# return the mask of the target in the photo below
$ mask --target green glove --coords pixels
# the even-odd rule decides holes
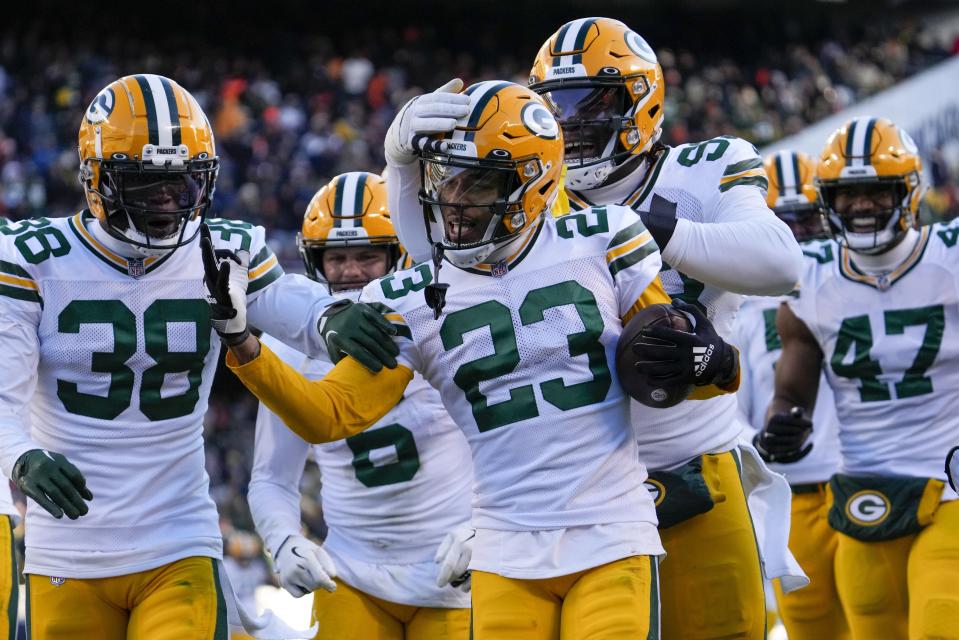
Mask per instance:
[[[366,368],[375,373],[381,370],[383,366],[391,369],[396,367],[397,363],[395,357],[400,353],[391,336],[396,335],[396,330],[383,316],[368,305],[347,300],[339,300],[328,307],[319,321],[319,330],[326,343],[331,360],[335,363],[346,355],[350,355]]]
[[[61,454],[38,449],[34,449],[26,452],[18,459],[13,468],[13,480],[24,494],[30,497],[57,519],[65,515],[74,520],[88,512],[88,507],[84,500],[90,500],[94,497],[87,487],[85,479],[81,472]]]

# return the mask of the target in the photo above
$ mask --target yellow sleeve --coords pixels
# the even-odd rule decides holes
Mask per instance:
[[[642,309],[657,304],[671,304],[671,298],[665,291],[658,274],[642,293],[638,299],[628,311],[624,315],[621,319],[624,327],[636,313]]]
[[[382,369],[378,374],[371,373],[351,357],[344,358],[321,380],[310,380],[284,362],[262,343],[260,354],[248,363],[239,365],[232,353],[227,353],[227,365],[250,391],[285,423],[294,432],[308,442],[317,444],[343,439],[360,432],[374,424],[399,402],[414,373],[408,368],[400,364],[394,369]]]

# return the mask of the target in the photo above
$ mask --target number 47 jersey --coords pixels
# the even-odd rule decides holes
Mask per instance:
[[[787,301],[794,313],[807,325],[823,351],[825,375],[835,394],[843,472],[854,475],[898,475],[944,479],[943,458],[959,432],[959,418],[954,405],[959,392],[959,342],[954,337],[959,329],[959,247],[955,247],[959,229],[955,222],[949,226],[937,225],[910,233],[904,242],[913,248],[904,261],[890,274],[876,277],[863,272],[852,262],[849,251],[830,240],[809,244],[804,251],[815,259],[806,260],[798,298]]]
[[[645,476],[631,433],[626,398],[615,377],[615,346],[622,329],[621,319],[643,305],[668,301],[656,279],[661,263],[656,246],[634,210],[615,205],[590,209],[553,221],[542,220],[511,257],[497,264],[461,269],[446,264],[440,271],[440,279],[449,283],[444,312],[438,320],[425,302],[423,290],[436,278],[431,265],[424,263],[367,285],[361,299],[386,306],[386,317],[399,329],[400,363],[421,373],[438,390],[450,415],[465,433],[474,457],[474,527],[488,530],[526,532],[615,523],[655,522],[653,504],[642,484]]]
[[[62,577],[88,578],[121,575],[153,568],[187,556],[220,557],[221,541],[216,508],[209,496],[203,444],[203,420],[220,344],[212,339],[198,241],[163,257],[129,261],[96,239],[93,218],[79,214],[70,218],[29,220],[0,229],[0,343],[3,347],[4,380],[0,385],[0,429],[17,428],[10,414],[28,404],[31,439],[43,448],[64,454],[85,476],[93,496],[88,514],[75,521],[55,519],[32,501],[28,501],[25,572]],[[217,248],[247,248],[253,255],[249,291],[252,302],[283,272],[263,241],[263,230],[242,223],[209,221]]]

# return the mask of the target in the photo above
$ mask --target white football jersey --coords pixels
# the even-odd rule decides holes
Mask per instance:
[[[776,327],[776,313],[782,298],[766,297],[748,297],[743,303],[736,318],[735,339],[741,355],[742,383],[737,394],[740,409],[754,433],[764,428],[767,409],[773,397],[775,366],[783,348]],[[814,445],[809,454],[798,462],[788,464],[768,463],[769,468],[784,475],[792,485],[825,482],[838,471],[840,458],[833,392],[825,379],[821,379],[815,408],[812,418],[814,427],[810,441]]]
[[[612,204],[540,223],[510,260],[463,270],[445,264],[438,279],[449,284],[444,311],[438,320],[426,304],[423,291],[436,277],[431,264],[424,263],[367,285],[361,299],[383,305],[399,332],[400,362],[423,375],[440,393],[445,407],[467,437],[473,453],[475,482],[473,525],[481,529],[522,532],[627,522],[655,522],[654,506],[643,484],[646,475],[629,430],[628,404],[615,376],[614,351],[622,328],[621,321],[660,271],[659,253],[636,212]]]
[[[638,211],[648,211],[698,223],[719,222],[730,200],[739,196],[739,190],[752,190],[764,198],[767,182],[760,158],[752,145],[738,138],[720,137],[708,141],[665,148],[647,171],[645,166],[614,184],[590,191],[588,195],[567,190],[571,208],[577,208],[604,202],[614,202],[629,206]],[[736,419],[736,398],[731,393],[706,400],[685,402],[668,409],[653,409],[632,401],[631,407],[641,458],[651,470],[671,468],[703,453],[727,450],[733,447],[742,427]],[[692,278],[667,264],[665,256],[660,278],[669,296],[700,306],[723,338],[732,342],[733,321],[744,296]],[[774,217],[760,197],[760,215]],[[745,239],[734,239],[740,247]]]
[[[43,448],[64,454],[84,475],[93,496],[88,514],[74,521],[54,518],[28,499],[25,572],[64,577],[91,578],[121,575],[149,569],[188,556],[221,557],[221,536],[216,508],[209,495],[203,443],[203,422],[220,346],[211,329],[198,241],[159,258],[126,259],[99,242],[89,226],[98,224],[88,212],[67,218],[28,220],[5,227],[0,262],[0,316],[6,316],[0,336],[6,354],[25,353],[37,372],[23,375],[23,397],[11,397],[9,386],[0,384],[0,411],[29,409],[29,437]],[[248,295],[253,319],[257,301],[284,273],[264,241],[262,228],[234,221],[209,220],[217,248],[248,249],[252,255]]]
[[[312,446],[288,429],[277,416],[261,404],[258,414],[254,463],[250,489],[250,505],[257,527],[274,553],[288,535],[300,532],[299,487],[304,465],[311,450],[322,476],[321,503],[329,532],[323,547],[333,556],[339,577],[357,589],[388,601],[417,606],[469,606],[469,595],[449,586],[438,588],[435,583],[440,566],[433,561],[436,550],[447,533],[470,520],[473,473],[469,447],[463,435],[442,406],[438,392],[417,374],[399,403],[371,428],[344,440]],[[311,379],[320,379],[334,366],[327,361],[308,357],[266,335],[262,341],[279,357]],[[365,565],[411,565],[423,562],[430,572],[404,584],[365,580]]]
[[[890,474],[945,479],[943,459],[959,431],[959,419],[952,404],[959,393],[959,342],[950,338],[959,328],[959,246],[959,222],[926,227],[906,238],[913,248],[904,261],[891,273],[877,277],[861,272],[851,260],[850,252],[830,240],[809,244],[805,250],[815,258],[807,260],[798,298],[787,302],[798,317],[808,326],[823,351],[826,378],[835,395],[843,473],[858,475]]]

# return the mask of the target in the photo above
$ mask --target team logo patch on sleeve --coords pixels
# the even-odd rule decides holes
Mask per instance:
[[[873,490],[863,490],[854,494],[848,499],[845,509],[847,517],[853,522],[862,526],[877,526],[887,519],[891,511],[891,505],[889,499],[880,492]]]

